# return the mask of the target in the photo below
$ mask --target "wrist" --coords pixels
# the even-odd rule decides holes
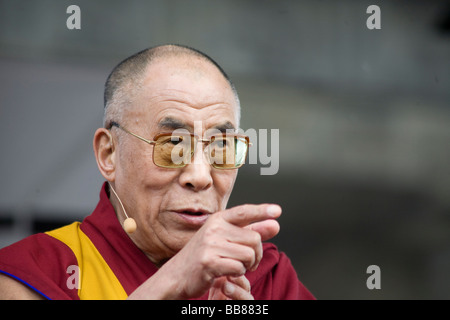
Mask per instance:
[[[182,294],[179,289],[179,284],[173,276],[165,276],[171,273],[164,272],[161,267],[154,275],[149,278],[142,284],[133,292],[132,292],[128,298],[130,300],[170,300],[183,299]]]

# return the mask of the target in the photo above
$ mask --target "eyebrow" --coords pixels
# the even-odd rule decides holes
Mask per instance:
[[[167,118],[163,118],[158,124],[158,128],[163,129],[173,130],[180,129],[192,129],[192,127],[177,119],[170,117],[165,117]]]
[[[222,132],[223,133],[227,133],[227,130],[236,130],[235,126],[229,121],[226,121],[225,123],[214,126],[213,128],[218,130]]]
[[[167,130],[186,129],[192,131],[193,127],[192,126],[187,124],[182,121],[172,117],[164,117],[158,124],[158,128]],[[229,121],[224,121],[226,122],[213,126],[212,128],[219,130],[220,132],[227,133],[227,130],[236,130],[235,126]]]

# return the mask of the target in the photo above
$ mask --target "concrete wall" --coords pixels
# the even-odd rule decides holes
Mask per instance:
[[[108,73],[123,58],[146,47],[163,43],[182,43],[198,48],[216,59],[234,80],[241,97],[243,129],[280,129],[280,168],[275,176],[260,176],[260,164],[242,167],[230,204],[276,202],[283,206],[282,231],[274,240],[280,249],[288,253],[303,281],[319,299],[357,299],[450,298],[450,198],[450,62],[449,5],[443,1],[223,1],[10,1],[0,1],[0,214],[0,246],[4,246],[42,228],[81,218],[90,213],[96,204],[102,179],[97,169],[91,146],[93,134],[102,121],[102,89]],[[366,268],[371,264],[380,265],[382,274],[382,290],[368,290]],[[81,7],[81,30],[68,30],[66,8],[73,3]],[[366,8],[377,3],[381,9],[381,30],[368,30]]]

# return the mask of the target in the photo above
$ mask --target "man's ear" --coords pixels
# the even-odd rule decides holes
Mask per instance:
[[[110,182],[114,182],[115,178],[115,172],[116,168],[115,163],[115,158],[116,154],[112,136],[109,130],[102,128],[96,130],[93,141],[93,147],[98,167],[102,175],[106,180]]]

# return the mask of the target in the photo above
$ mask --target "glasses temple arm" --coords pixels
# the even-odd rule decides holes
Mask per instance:
[[[145,138],[131,132],[122,126],[120,126],[117,122],[111,121],[110,126],[110,128],[114,126],[115,126],[120,129],[133,136],[149,144],[154,144],[157,142],[150,140],[149,140]]]

